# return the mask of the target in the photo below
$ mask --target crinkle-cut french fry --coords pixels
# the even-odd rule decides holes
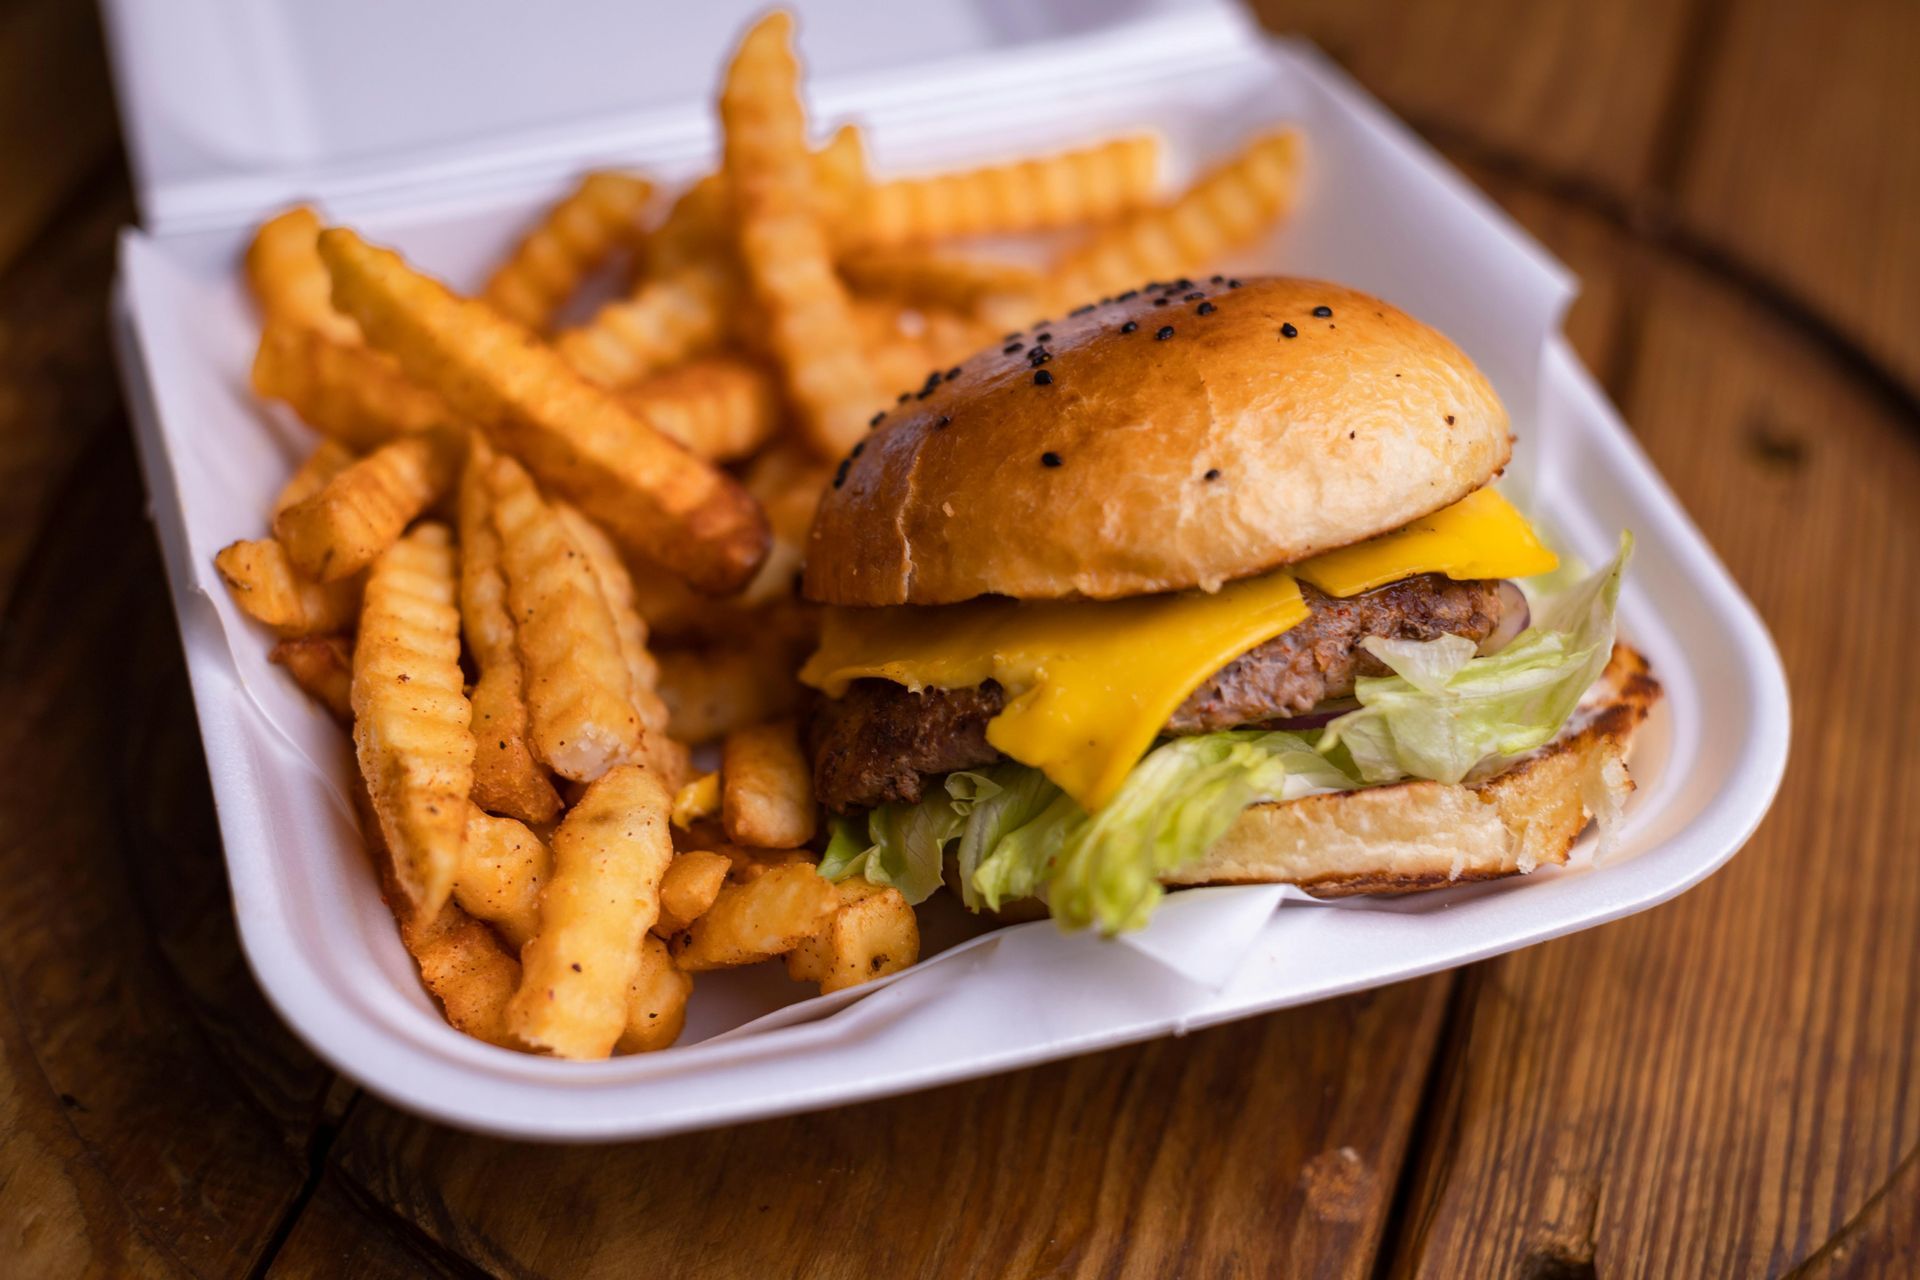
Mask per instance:
[[[668,736],[668,712],[657,692],[658,666],[647,646],[647,628],[635,606],[633,585],[615,547],[602,530],[576,509],[562,502],[553,505],[575,546],[584,553],[612,619],[628,675],[629,698],[641,725],[640,743],[631,761],[654,769],[668,786],[676,789],[691,771],[687,748]]]
[[[668,274],[647,277],[630,297],[606,304],[584,325],[563,331],[554,339],[554,348],[576,372],[598,385],[617,389],[718,347],[728,334],[729,317],[741,299],[741,280],[732,262],[716,258],[684,263]]]
[[[926,385],[931,372],[943,372],[994,342],[1014,322],[1003,319],[992,323],[943,309],[904,308],[892,301],[873,298],[855,298],[855,312],[866,354],[883,394],[875,412],[890,412],[900,403],[899,392],[910,398]]]
[[[467,814],[466,842],[453,890],[455,902],[469,915],[493,925],[516,952],[535,934],[539,920],[539,896],[551,870],[551,855],[546,845],[524,824],[512,818],[492,816],[471,805]]]
[[[661,907],[654,931],[664,937],[683,930],[711,906],[727,879],[731,864],[730,859],[723,854],[708,850],[689,850],[676,855],[662,879],[660,893]]]
[[[277,495],[270,516],[277,518],[280,513],[312,496],[355,461],[356,454],[336,440],[329,439],[321,442],[296,469]]]
[[[444,400],[409,381],[392,358],[355,341],[343,342],[313,330],[270,320],[264,329],[252,369],[252,386],[260,396],[285,402],[311,427],[361,453],[391,440],[447,422],[452,416]]]
[[[587,782],[637,754],[642,730],[630,693],[631,678],[614,619],[584,551],[575,544],[558,514],[541,497],[525,471],[509,457],[495,457],[489,473],[493,517],[522,670],[534,751],[556,774]]]
[[[302,637],[347,631],[353,627],[360,608],[362,581],[358,576],[327,583],[317,582],[295,570],[283,547],[273,539],[236,541],[215,556],[215,566],[241,610],[283,637]]]
[[[835,886],[820,875],[811,862],[796,862],[769,869],[750,882],[724,885],[711,907],[670,943],[676,965],[691,972],[750,964],[786,953],[824,926],[840,905]]]
[[[833,270],[829,237],[819,217],[805,140],[806,123],[799,95],[799,67],[790,46],[792,15],[777,11],[760,20],[744,37],[725,77],[719,106],[725,132],[725,167],[734,201],[740,254],[753,294],[766,315],[769,345],[779,367],[803,437],[821,457],[839,457],[862,436],[880,393],[859,343],[845,288]]]
[[[451,1026],[469,1036],[509,1049],[526,1048],[508,1029],[506,1017],[509,1001],[520,984],[521,966],[493,930],[450,902],[429,920],[401,915],[400,932],[403,943],[415,960],[424,986],[438,999]]]
[[[285,668],[299,687],[344,725],[350,725],[352,718],[351,696],[352,642],[343,635],[281,639],[268,654],[270,661]]]
[[[1262,135],[1194,183],[1187,191],[1165,205],[1136,213],[1094,234],[1092,238],[1057,261],[1051,276],[1051,296],[1056,306],[1073,306],[1156,277],[1169,279],[1200,269],[1232,250],[1247,244],[1274,225],[1288,210],[1296,193],[1301,145],[1297,131],[1286,129]]]
[[[481,809],[538,824],[549,822],[560,809],[560,798],[529,745],[529,718],[500,557],[500,538],[493,524],[489,473],[494,455],[484,441],[475,438],[461,478],[458,508],[460,551],[460,603],[464,630],[480,676],[470,693],[476,749],[473,800]]]
[[[524,236],[486,282],[480,296],[507,317],[535,331],[545,331],[556,312],[588,276],[619,248],[633,245],[640,237],[640,217],[652,193],[652,184],[637,176],[613,171],[590,172],[571,193],[551,207]]]
[[[1023,326],[1045,292],[1045,283],[1039,272],[1021,265],[933,251],[919,247],[859,248],[840,257],[840,273],[860,293],[893,298],[915,306],[963,312],[986,319],[1003,328]]]
[[[437,392],[555,490],[606,527],[626,551],[669,569],[704,591],[720,595],[735,590],[751,577],[766,549],[768,533],[757,506],[730,477],[637,420],[609,395],[582,378],[527,331],[478,302],[457,298],[438,283],[413,271],[395,254],[368,246],[351,232],[336,228],[321,234],[321,254],[335,277],[335,301],[357,318],[371,343],[395,354],[410,377]]]
[[[330,582],[359,572],[398,538],[412,520],[448,491],[458,471],[461,438],[450,432],[427,432],[394,440],[339,472],[309,497],[275,514],[273,532],[298,570],[319,581]]]
[[[669,710],[669,731],[676,740],[693,744],[714,740],[737,728],[792,712],[800,697],[789,648],[780,644],[750,642],[692,650],[666,650],[655,656],[660,668],[659,691]]]
[[[626,1025],[616,1045],[616,1053],[627,1054],[653,1051],[668,1047],[677,1039],[684,1027],[686,1008],[693,984],[692,977],[675,966],[665,943],[658,937],[650,935],[642,941],[641,961],[629,986]]]
[[[847,242],[886,245],[972,235],[1032,232],[1110,220],[1153,202],[1159,165],[1159,142],[1153,135],[1138,135],[1068,152],[966,171],[870,184],[864,191],[857,216],[849,221]]]
[[[920,939],[916,914],[898,890],[854,877],[837,884],[840,905],[825,927],[795,947],[787,956],[788,973],[793,980],[817,982],[823,995],[860,984],[911,966],[919,957]]]
[[[656,375],[621,393],[621,397],[633,414],[704,459],[723,463],[749,457],[772,438],[780,423],[781,406],[774,378],[757,364],[732,356],[711,356]]]
[[[519,1037],[560,1057],[583,1059],[607,1057],[626,1027],[633,981],[643,963],[644,942],[658,915],[658,886],[673,856],[669,832],[670,796],[656,775],[637,765],[620,765],[590,785],[551,836],[552,870],[540,899],[538,929],[522,951],[523,980],[509,1007],[509,1025]]]
[[[475,750],[461,668],[454,549],[446,527],[425,522],[378,556],[369,573],[354,654],[352,690],[356,752],[401,890],[415,914],[430,919],[448,900],[462,856]]]
[[[248,281],[263,316],[270,322],[310,330],[334,342],[358,343],[360,334],[353,321],[336,310],[330,301],[331,283],[317,252],[317,238],[322,228],[313,208],[299,205],[261,224],[244,257]]]
[[[757,606],[792,600],[815,510],[833,475],[834,468],[801,449],[785,444],[765,450],[750,464],[743,482],[765,510],[773,536],[772,547],[758,574],[737,598],[743,604]]]
[[[725,737],[722,753],[722,809],[725,831],[733,842],[754,847],[789,848],[806,844],[814,834],[817,815],[810,767],[792,720],[778,720],[738,729]]]

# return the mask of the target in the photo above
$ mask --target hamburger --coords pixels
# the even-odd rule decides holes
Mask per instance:
[[[1523,872],[1565,859],[1586,824],[1613,816],[1631,787],[1624,754],[1657,689],[1640,658],[1613,641],[1613,609],[1631,540],[1611,563],[1575,584],[1527,518],[1494,488],[1514,445],[1506,411],[1474,363],[1443,335],[1372,296],[1318,280],[1216,278],[1150,283],[1015,334],[901,399],[839,465],[809,532],[802,589],[823,611],[820,643],[800,678],[819,693],[806,727],[817,796],[833,816],[823,872],[891,883],[917,902],[946,882],[978,910],[1041,905],[1066,927],[1137,928],[1169,885],[1287,881],[1322,894],[1400,892]]]

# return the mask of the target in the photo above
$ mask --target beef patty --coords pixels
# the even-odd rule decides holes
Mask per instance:
[[[1385,674],[1386,668],[1359,645],[1366,636],[1427,641],[1451,633],[1482,641],[1498,627],[1502,609],[1497,581],[1456,582],[1438,575],[1420,575],[1347,599],[1331,597],[1302,582],[1301,590],[1311,612],[1308,620],[1247,652],[1203,682],[1172,715],[1164,730],[1169,735],[1189,735],[1272,722],[1304,714],[1324,701],[1351,695],[1356,675]],[[1002,758],[986,739],[986,725],[1005,707],[1005,691],[994,681],[967,688],[913,691],[886,680],[864,679],[853,682],[841,698],[819,701],[808,725],[816,792],[825,806],[839,813],[889,802],[918,803],[928,779],[954,770],[984,766]]]

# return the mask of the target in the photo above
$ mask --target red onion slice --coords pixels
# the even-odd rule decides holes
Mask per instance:
[[[1498,584],[1497,591],[1502,610],[1499,622],[1491,633],[1481,642],[1476,651],[1477,656],[1486,656],[1500,651],[1525,631],[1530,622],[1530,609],[1525,596],[1512,581],[1503,580]]]

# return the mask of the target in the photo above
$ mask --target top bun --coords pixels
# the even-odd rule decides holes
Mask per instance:
[[[856,606],[952,603],[991,593],[1023,599],[1112,598],[1221,584],[1376,536],[1458,500],[1492,480],[1511,456],[1507,417],[1491,386],[1467,357],[1441,334],[1371,296],[1337,285],[1291,278],[1217,278],[1150,285],[1012,335],[890,411],[848,459],[820,504],[806,552],[805,595],[822,603]]]

